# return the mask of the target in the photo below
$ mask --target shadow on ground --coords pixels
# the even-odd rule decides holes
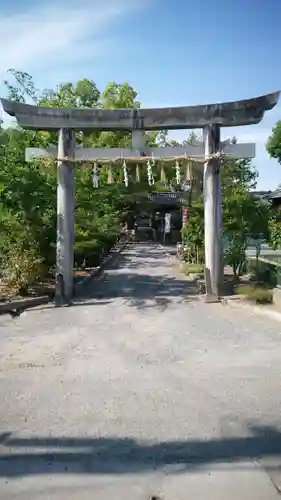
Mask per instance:
[[[281,459],[281,434],[276,428],[260,427],[251,427],[251,437],[241,437],[204,440],[170,441],[151,444],[138,442],[131,438],[60,438],[18,438],[9,433],[1,434],[0,439],[2,453],[0,457],[0,476],[14,477],[28,475],[57,473],[104,474],[122,474],[149,471],[170,467],[175,472],[181,472],[196,469],[208,464],[233,463],[239,468],[239,461],[262,460],[269,457]],[[279,469],[279,463],[274,468]]]
[[[151,249],[144,251],[136,249],[137,250],[129,250],[124,254],[105,271],[103,276],[98,280],[91,281],[83,288],[83,296],[78,297],[75,306],[84,305],[86,299],[88,304],[99,304],[101,300],[105,302],[109,302],[116,298],[120,297],[125,299],[128,305],[139,309],[156,308],[162,311],[175,302],[189,301],[198,297],[198,292],[195,282],[188,282],[188,280],[171,277],[170,274],[146,274],[144,272],[146,268],[154,268],[154,273],[158,266],[163,270],[163,255],[158,251]],[[168,260],[167,268],[171,265]]]

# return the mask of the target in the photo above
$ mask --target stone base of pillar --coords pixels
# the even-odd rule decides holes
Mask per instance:
[[[205,303],[220,303],[221,301],[221,299],[217,296],[212,294],[209,294],[205,295]]]

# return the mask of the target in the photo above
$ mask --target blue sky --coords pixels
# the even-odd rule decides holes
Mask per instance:
[[[63,81],[75,81],[83,76],[93,79],[101,90],[110,79],[119,82],[127,81],[137,89],[143,107],[156,106],[171,106],[217,102],[247,98],[281,89],[281,32],[280,28],[281,0],[268,0],[264,2],[257,0],[108,0],[45,0],[41,2],[32,0],[2,0],[0,6],[0,80],[6,79],[6,72],[10,67],[31,73],[39,88],[50,88]],[[257,154],[255,162],[260,174],[259,189],[274,189],[281,181],[281,165],[269,159],[265,149],[265,144],[273,126],[281,117],[281,102],[275,109],[267,113],[262,123],[254,126],[223,130],[223,138],[235,136],[242,142],[256,142]],[[187,135],[183,132],[173,132],[172,136],[180,139]],[[0,94],[5,93],[4,88],[0,84]]]

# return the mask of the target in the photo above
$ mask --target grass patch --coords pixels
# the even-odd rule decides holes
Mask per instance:
[[[239,295],[244,295],[247,300],[254,303],[259,304],[273,304],[273,292],[269,289],[264,286],[255,284],[241,284],[236,287],[236,293]]]
[[[197,275],[201,275],[204,274],[204,265],[202,264],[196,264],[184,262],[182,265],[182,272],[186,275],[193,274]]]

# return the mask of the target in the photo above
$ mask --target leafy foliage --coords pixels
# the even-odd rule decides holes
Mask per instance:
[[[226,264],[232,266],[234,275],[237,280],[245,268],[247,241],[249,236],[258,236],[268,240],[268,230],[269,208],[267,204],[262,201],[255,198],[250,191],[256,186],[257,172],[248,160],[227,162],[226,168],[222,167],[222,193],[223,215],[223,231],[226,244],[225,247],[225,258]]]
[[[0,128],[0,202],[1,206],[0,217],[0,263],[3,279],[19,293],[35,280],[43,279],[55,265],[56,221],[56,171],[39,163],[25,163],[25,147],[44,147],[57,141],[56,133],[25,131],[18,127]],[[101,172],[101,186],[97,191],[93,188],[91,171],[89,167],[77,169],[76,178],[75,260],[77,265],[96,266],[102,254],[106,253],[119,237],[121,223],[131,209],[134,203],[133,199],[125,195],[125,188],[121,182],[108,186],[105,168]],[[40,105],[55,107],[139,107],[136,91],[127,83],[121,84],[111,82],[101,94],[92,80],[85,79],[79,80],[76,84],[66,83],[58,85],[56,89],[38,90],[29,74],[10,69],[9,73],[14,77],[16,84],[5,82],[9,99],[25,102],[33,101]],[[122,132],[97,132],[87,134],[77,133],[77,142],[90,146],[127,146],[131,143],[129,134]],[[144,184],[137,189],[144,190]]]
[[[267,150],[270,156],[271,157],[277,159],[280,164],[281,162],[281,120],[280,120],[276,123],[275,127],[273,127],[271,135],[268,140],[267,145]]]
[[[0,128],[0,229],[0,266],[2,270],[2,278],[10,276],[18,290],[26,287],[30,277],[30,282],[44,277],[55,265],[56,215],[56,171],[39,163],[25,163],[25,147],[46,147],[49,143],[56,144],[57,138],[55,133],[36,131],[25,131],[17,127]],[[131,182],[128,189],[123,185],[121,171],[113,168],[114,185],[108,185],[106,168],[102,168],[100,174],[101,187],[97,190],[93,189],[90,165],[76,170],[76,181],[75,260],[78,265],[91,266],[97,264],[101,256],[114,244],[120,233],[120,224],[137,210],[136,199],[152,190],[147,184],[146,176],[142,171],[139,185]],[[239,276],[245,256],[245,243],[248,234],[258,232],[268,238],[268,208],[261,202],[254,199],[249,191],[255,186],[257,174],[249,161],[232,161],[222,164],[223,231],[227,242],[226,258]],[[34,102],[40,105],[53,107],[140,108],[136,90],[127,82],[120,84],[110,81],[103,91],[99,90],[94,81],[84,78],[74,84],[69,82],[59,84],[55,89],[38,90],[29,74],[11,69],[8,73],[15,79],[15,85],[6,80],[7,98],[23,102]],[[183,239],[189,248],[189,262],[203,263],[204,256],[204,233],[203,200],[199,194],[192,204],[188,226],[183,229]],[[86,147],[129,147],[132,138],[126,131],[108,132],[96,132],[77,133],[76,141]],[[168,140],[167,132],[147,132],[147,141],[150,146],[177,146],[177,141]],[[21,277],[12,273],[17,255],[22,268],[26,268],[26,274]],[[174,185],[174,166],[166,166],[167,185]],[[278,239],[273,230],[274,222],[270,221],[271,237],[274,246]],[[193,133],[183,144],[197,142],[197,136]],[[164,189],[156,178],[155,190]],[[129,177],[134,178],[134,172],[129,169]]]
[[[275,158],[281,164],[281,120],[279,120],[273,128],[270,136],[267,143],[267,151],[271,158]],[[273,213],[269,221],[269,231],[270,237],[269,241],[271,246],[274,250],[281,248],[281,231],[280,212],[276,211],[278,212]]]
[[[201,197],[200,199],[193,203],[190,209],[190,213],[187,225],[183,227],[182,231],[182,235],[184,243],[186,249],[184,253],[184,260],[190,263],[194,263],[198,264],[204,262],[204,213],[203,198]]]
[[[268,205],[252,196],[251,190],[256,186],[257,172],[248,160],[236,161],[224,161],[221,166],[222,188],[222,224],[223,234],[225,263],[233,268],[234,278],[238,279],[244,269],[246,258],[246,254],[247,240],[250,235],[260,235],[264,238],[269,239],[268,221],[269,217],[269,209]],[[203,199],[202,196],[193,205],[190,212],[190,216],[188,224],[182,231],[184,242],[188,248],[187,255],[187,259],[192,262],[203,262],[204,258],[204,234]],[[199,259],[194,256],[199,255]]]
[[[13,278],[13,285],[19,289],[26,287],[27,276],[30,272],[30,283],[37,279],[42,279],[54,269],[55,261],[56,231],[56,168],[46,168],[43,162],[25,163],[25,147],[46,147],[50,144],[57,144],[57,134],[53,132],[26,131],[16,127],[0,128],[0,202],[1,206],[0,217],[1,232],[0,239],[0,266],[3,278],[7,281],[9,275],[14,276],[15,255],[19,254],[19,261],[27,273],[22,272],[22,280],[16,272],[17,278]],[[85,165],[76,169],[75,262],[77,266],[94,266],[98,264],[101,257],[119,239],[121,223],[126,219],[130,219],[139,206],[136,201],[153,189],[148,186],[146,173],[141,169],[140,183],[134,183],[135,172],[129,168],[130,188],[125,188],[121,169],[111,168],[115,184],[107,185],[107,168],[100,168],[100,189],[93,189],[91,166]],[[84,78],[74,84],[70,82],[61,83],[54,89],[39,90],[28,73],[12,69],[7,73],[13,78],[15,83],[6,80],[7,98],[21,102],[32,102],[42,106],[59,107],[128,108],[140,108],[136,90],[126,82],[121,84],[111,81],[102,92],[97,87],[94,81]],[[109,132],[92,131],[76,134],[76,142],[87,147],[130,147],[132,135],[125,131]],[[150,146],[157,145],[161,137],[161,133],[147,132],[147,141]],[[174,183],[174,167],[170,165],[167,169],[168,183]],[[163,189],[156,177],[155,190]],[[34,272],[33,264],[37,266],[38,274]]]
[[[269,223],[269,242],[271,247],[275,250],[280,249],[281,247],[281,225],[280,220],[277,216],[273,214],[271,218],[270,216]]]

